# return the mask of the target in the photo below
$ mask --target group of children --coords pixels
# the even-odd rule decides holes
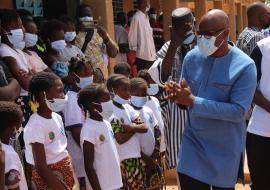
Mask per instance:
[[[84,59],[72,58],[69,67],[69,72],[77,78],[76,83],[71,83],[68,91],[64,94],[64,86],[61,79],[51,72],[40,72],[34,75],[30,81],[28,90],[31,101],[36,109],[23,130],[23,138],[25,145],[25,158],[31,169],[31,183],[26,183],[25,176],[20,158],[9,143],[11,138],[19,135],[22,122],[22,112],[16,104],[8,102],[0,102],[0,129],[1,147],[5,153],[5,177],[0,179],[8,189],[27,189],[27,185],[34,189],[72,189],[81,185],[81,189],[108,190],[123,189],[130,190],[153,189],[162,189],[165,182],[163,172],[163,158],[165,150],[164,129],[159,102],[154,96],[158,93],[158,86],[154,84],[149,74],[144,70],[139,72],[137,78],[129,79],[130,67],[126,64],[120,64],[115,67],[116,74],[112,74],[106,82],[94,78],[99,76],[94,75],[93,68]]]

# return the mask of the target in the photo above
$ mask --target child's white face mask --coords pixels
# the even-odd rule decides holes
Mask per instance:
[[[66,95],[64,99],[59,98],[55,98],[51,100],[47,100],[46,95],[45,93],[46,104],[51,111],[54,112],[59,112],[63,110],[67,102],[67,97]]]
[[[147,96],[143,97],[135,96],[131,96],[131,104],[136,107],[139,108],[141,108],[146,104],[147,100]]]
[[[147,90],[147,94],[150,96],[154,96],[155,95],[159,92],[159,88],[158,84],[150,84],[150,86]]]

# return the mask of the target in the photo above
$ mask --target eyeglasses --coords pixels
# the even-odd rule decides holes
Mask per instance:
[[[223,28],[215,31],[201,31],[197,30],[196,33],[197,37],[201,38],[203,36],[207,39],[209,39],[213,36],[218,36],[226,30],[227,29]]]

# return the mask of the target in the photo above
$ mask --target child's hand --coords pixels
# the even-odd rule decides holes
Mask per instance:
[[[125,133],[134,133],[134,127],[131,125],[122,125],[123,129]]]

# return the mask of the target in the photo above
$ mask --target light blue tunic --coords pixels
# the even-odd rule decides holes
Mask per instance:
[[[196,97],[194,104],[188,111],[188,120],[184,133],[179,156],[178,171],[198,180],[213,186],[227,188],[234,187],[237,179],[241,157],[241,154],[244,153],[246,132],[246,127],[244,115],[251,104],[256,86],[256,68],[253,60],[236,47],[232,47],[229,53],[222,58],[204,57],[197,47],[190,51],[184,60],[183,77],[187,80],[192,92]]]

